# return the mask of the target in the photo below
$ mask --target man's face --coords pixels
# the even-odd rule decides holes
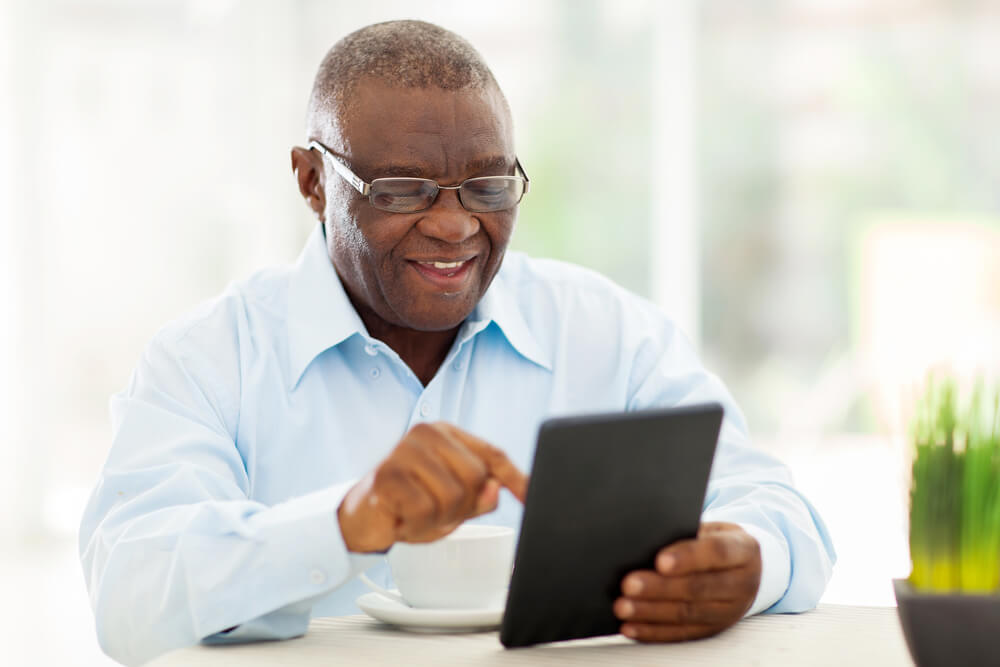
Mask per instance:
[[[327,165],[325,223],[329,254],[353,302],[366,318],[376,317],[394,326],[424,331],[444,331],[458,326],[479,302],[500,266],[515,223],[516,209],[476,214],[461,207],[456,190],[441,190],[432,206],[422,212],[401,214],[378,210]],[[367,183],[376,178],[402,176],[432,179],[443,185],[456,185],[471,177],[513,174],[514,152],[510,119],[498,90],[451,90],[390,87],[378,81],[364,81],[357,88],[350,108],[340,120],[338,136],[319,138],[347,159],[349,167]]]

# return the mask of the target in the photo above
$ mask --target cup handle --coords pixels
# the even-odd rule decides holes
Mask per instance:
[[[412,606],[404,600],[401,596],[397,594],[385,589],[374,582],[362,572],[358,574],[359,579],[367,586],[375,592],[389,599],[397,602],[407,607]]]

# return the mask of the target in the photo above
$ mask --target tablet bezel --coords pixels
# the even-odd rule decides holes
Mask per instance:
[[[697,534],[711,467],[723,417],[723,407],[715,402],[688,406],[548,419],[540,426],[515,559],[515,564],[500,634],[500,641],[506,648],[618,633],[622,622],[612,612],[613,601],[620,596],[620,579],[631,570],[652,568],[656,552],[668,544]]]

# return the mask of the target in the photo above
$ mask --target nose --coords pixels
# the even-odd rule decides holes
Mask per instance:
[[[477,217],[462,206],[459,200],[457,190],[449,190],[441,189],[431,207],[426,210],[416,226],[422,234],[451,244],[461,243],[478,232],[480,223]]]

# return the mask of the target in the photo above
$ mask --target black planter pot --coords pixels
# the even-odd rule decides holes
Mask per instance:
[[[900,621],[910,653],[918,667],[1000,667],[1000,595],[942,594],[916,592],[905,579],[895,579],[894,587]]]

